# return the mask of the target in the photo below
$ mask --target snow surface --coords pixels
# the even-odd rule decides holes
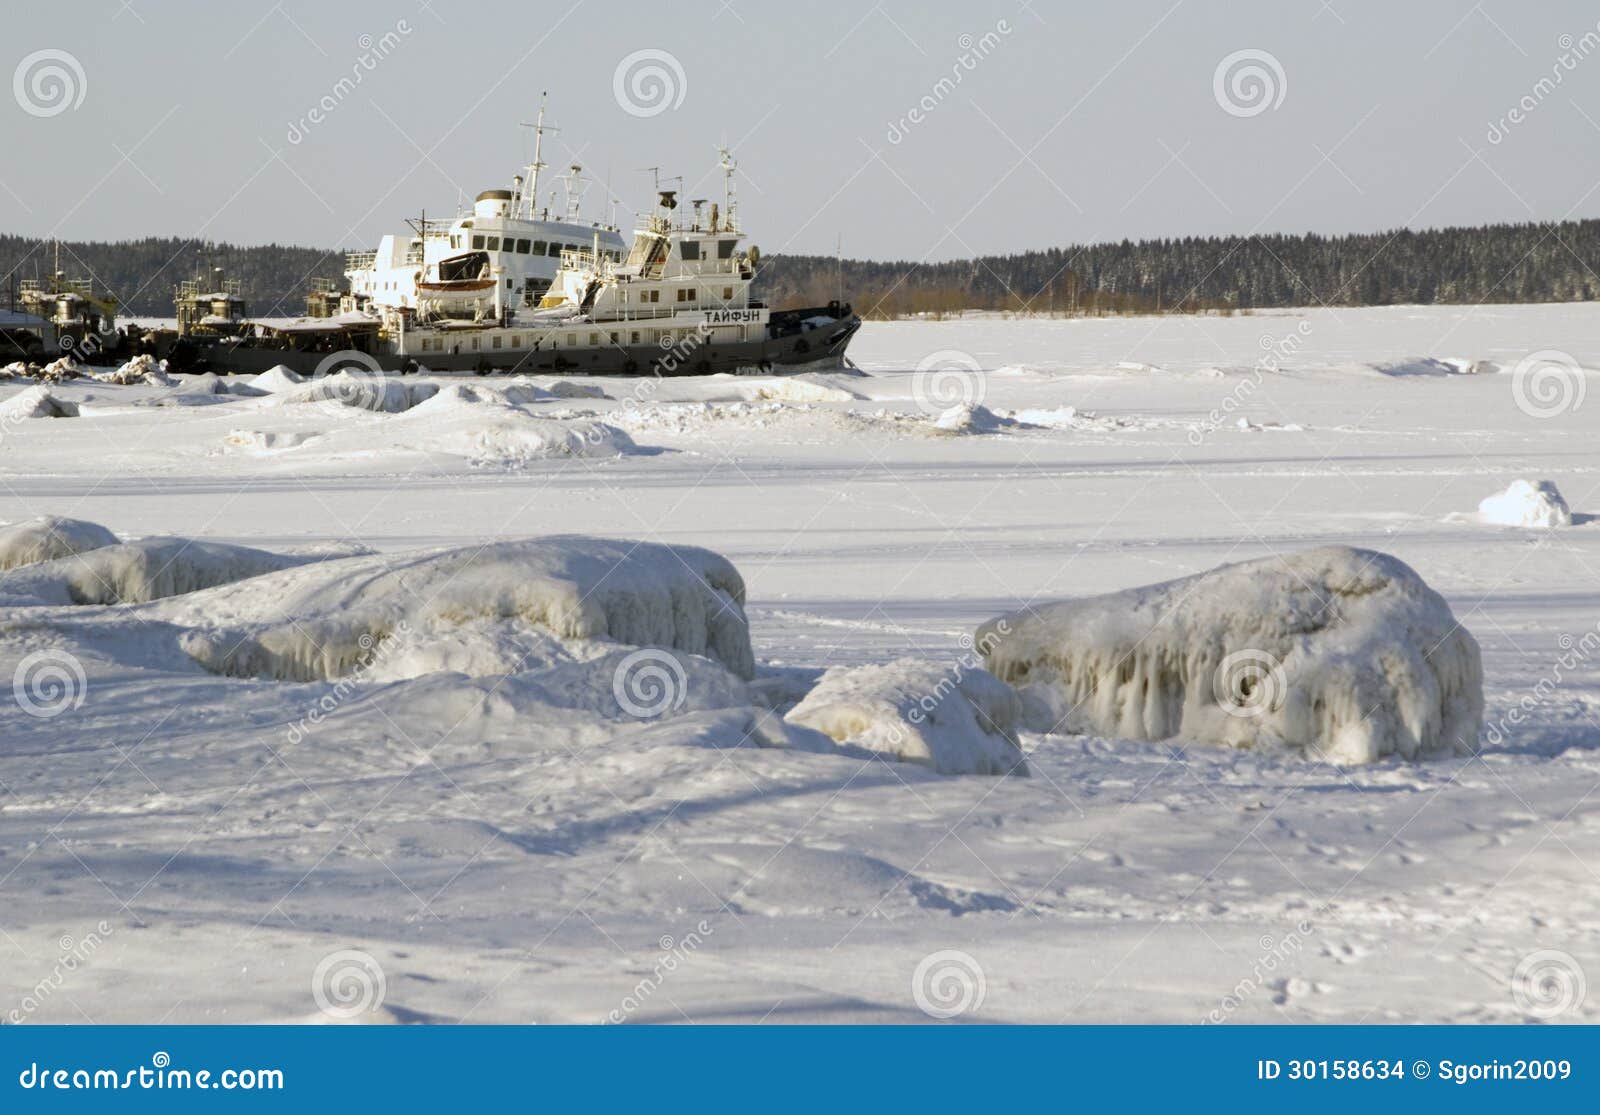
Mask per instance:
[[[952,669],[941,663],[902,659],[882,665],[830,668],[816,687],[786,716],[789,721],[821,731],[831,738],[903,761],[924,764],[944,774],[1026,774],[1026,765],[1016,736],[1020,705],[1016,691],[981,669]]]
[[[177,537],[326,560],[138,604],[0,606],[0,690],[29,699],[0,701],[0,1018],[39,1022],[296,1022],[320,1015],[311,982],[323,961],[359,949],[386,975],[381,1019],[489,1022],[927,1021],[911,983],[926,957],[964,952],[982,973],[987,994],[957,1021],[1580,1022],[1600,1019],[1600,896],[1591,867],[1600,854],[1600,529],[1500,530],[1463,514],[1518,475],[1552,480],[1579,512],[1600,506],[1592,373],[1583,405],[1519,407],[1518,362],[1552,347],[1600,369],[1600,318],[1591,306],[1480,306],[1058,321],[984,318],[864,326],[850,351],[867,375],[805,374],[859,400],[745,400],[745,377],[589,379],[607,398],[553,398],[547,381],[406,376],[403,383],[495,390],[435,417],[215,394],[199,405],[139,406],[174,389],[74,379],[47,387],[81,416],[0,425],[0,520],[66,515],[132,538]],[[996,616],[1328,545],[1391,553],[1437,591],[1481,648],[1485,727],[1471,755],[1336,766],[1272,746],[1243,749],[1018,729],[1030,777],[959,776],[879,756],[784,719],[831,669],[968,662],[977,626]],[[443,588],[426,556],[559,534],[625,538],[722,554],[742,575],[754,677],[685,650],[561,636],[513,620],[471,619],[412,645],[388,639],[338,678],[240,677],[208,670],[183,647],[224,628],[264,636],[277,617],[255,585],[302,586],[318,600],[364,600],[368,580],[403,590],[412,567]],[[500,462],[428,446],[474,426],[537,427],[625,430],[633,451]],[[982,437],[938,432],[917,366],[954,349],[985,369],[965,398],[1019,424]],[[1591,994],[1556,1014],[1518,993],[1518,965],[1553,951],[1587,971]],[[63,951],[94,931],[105,943],[40,1003],[27,1002]],[[1422,360],[1485,362],[1478,374],[1384,374]],[[0,596],[31,568],[0,572]],[[0,403],[35,384],[0,382]]]
[[[1483,522],[1495,525],[1544,529],[1573,526],[1573,517],[1571,511],[1555,484],[1547,480],[1535,481],[1520,479],[1515,481],[1504,491],[1486,498],[1478,505],[1478,515]]]
[[[1482,672],[1478,644],[1456,621],[1448,605],[1407,566],[1387,554],[1342,547],[1322,547],[1226,566],[1176,581],[1018,611],[984,624],[975,637],[995,675],[1022,688],[1034,729],[1048,733],[1063,730],[1137,740],[1177,739],[1239,747],[1287,748],[1340,764],[1365,763],[1393,755],[1414,758],[1473,752],[1482,728]]]

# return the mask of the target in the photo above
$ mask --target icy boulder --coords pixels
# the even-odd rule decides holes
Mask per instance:
[[[1478,512],[1480,521],[1490,524],[1530,528],[1551,528],[1572,526],[1573,518],[1570,509],[1554,483],[1546,480],[1534,481],[1520,479],[1513,482],[1505,491],[1489,497],[1480,502]]]
[[[78,404],[57,398],[42,383],[27,388],[0,403],[0,422],[11,422],[42,418],[78,417]]]
[[[1021,704],[1013,688],[983,670],[953,668],[934,662],[902,659],[883,665],[831,668],[807,696],[785,716],[788,722],[821,731],[838,742],[847,743],[903,761],[926,765],[943,774],[990,774],[1027,773],[1016,733]]]
[[[446,670],[483,674],[516,672],[529,662],[543,667],[583,658],[622,645],[676,650],[712,659],[742,679],[754,675],[754,659],[743,609],[745,590],[738,572],[725,558],[700,548],[566,536],[409,554],[357,557],[289,571],[175,602],[162,616],[192,629],[183,641],[184,651],[211,671],[236,676],[314,680],[338,677],[367,666],[381,648],[391,677]]]
[[[117,544],[118,539],[112,532],[97,524],[68,518],[47,516],[0,527],[0,570],[6,570],[65,557],[73,554]]]
[[[934,428],[945,433],[960,434],[976,434],[991,433],[1017,425],[1017,421],[1001,416],[981,405],[958,404],[942,412],[933,422]]]
[[[554,398],[567,399],[603,399],[607,397],[603,389],[597,384],[584,383],[562,380],[556,380],[549,385],[548,390],[550,396]]]
[[[1408,758],[1468,752],[1477,744],[1483,709],[1481,662],[1477,643],[1455,620],[1446,602],[1402,562],[1386,554],[1343,547],[1327,547],[1223,567],[1175,581],[1031,609],[991,620],[976,637],[990,671],[1020,689],[1029,726],[1041,731],[1065,731],[1141,740],[1178,739],[1243,747],[1286,748],[1338,763],[1363,763],[1393,754]]]
[[[318,403],[384,413],[403,413],[421,400],[433,394],[436,389],[433,384],[416,384],[414,390],[398,378],[364,370],[344,370],[277,394],[277,399],[290,404]]]
[[[97,605],[142,603],[188,593],[318,560],[309,556],[284,555],[241,546],[175,537],[155,537],[89,549],[13,571],[0,580],[0,599],[9,605]]]

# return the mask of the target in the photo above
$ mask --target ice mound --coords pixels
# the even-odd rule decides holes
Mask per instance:
[[[268,453],[296,448],[316,438],[316,434],[304,432],[275,432],[246,429],[231,429],[224,441],[225,450],[246,450]]]
[[[992,774],[1027,773],[1016,733],[1021,704],[1013,688],[982,669],[953,669],[943,664],[904,658],[884,665],[830,668],[814,689],[785,717],[790,722],[818,730],[837,740],[903,761],[926,765],[943,774]]]
[[[551,397],[565,399],[604,399],[608,397],[600,386],[595,384],[579,383],[562,380],[558,380],[551,383],[548,388],[548,392]]]
[[[12,571],[0,582],[0,598],[6,605],[98,605],[142,603],[188,593],[318,560],[311,556],[283,555],[242,546],[173,537],[157,537],[93,548]]]
[[[637,443],[624,431],[597,421],[559,421],[551,419],[526,417],[514,422],[498,422],[484,427],[443,434],[431,441],[426,448],[465,457],[480,467],[514,467],[535,461],[561,457],[614,457],[638,452]]]
[[[757,381],[739,385],[740,394],[746,402],[762,402],[767,401],[805,403],[848,402],[860,399],[859,395],[843,389],[799,377],[785,377]]]
[[[1486,498],[1478,505],[1478,518],[1484,523],[1507,526],[1543,529],[1572,526],[1573,518],[1570,509],[1554,483],[1547,480],[1533,481],[1520,479],[1513,482],[1505,491]]]
[[[933,426],[940,431],[958,434],[975,434],[990,433],[1018,425],[1015,420],[1003,417],[981,405],[958,404],[942,412],[933,422]]]
[[[41,382],[61,382],[72,379],[79,378],[83,375],[72,358],[64,356],[47,364],[35,374]]]
[[[1375,365],[1375,369],[1381,374],[1393,377],[1422,376],[1444,376],[1490,374],[1500,371],[1500,366],[1493,361],[1464,358],[1450,358],[1426,357]]]
[[[1479,736],[1483,707],[1481,662],[1477,643],[1456,622],[1446,602],[1406,565],[1387,554],[1341,547],[1326,547],[1226,566],[1175,581],[1013,613],[985,623],[976,636],[990,671],[1019,688],[1030,727],[1144,740],[1169,738],[1242,747],[1284,747],[1340,764],[1364,763],[1392,754],[1410,758],[1471,751]]]
[[[429,383],[408,384],[382,373],[348,369],[277,393],[273,396],[284,404],[323,403],[382,413],[402,413],[437,392],[436,385]]]
[[[49,561],[81,552],[117,544],[118,539],[111,531],[95,523],[53,516],[46,516],[0,527],[0,570]]]
[[[167,373],[165,361],[157,361],[151,354],[141,354],[132,358],[114,370],[96,374],[92,377],[102,383],[125,386],[139,384],[171,387],[177,382]]]
[[[290,570],[174,603],[162,614],[193,629],[183,639],[183,650],[211,671],[236,676],[315,680],[339,677],[364,664],[387,641],[392,669],[405,676],[442,669],[513,673],[525,659],[550,667],[576,656],[566,639],[676,650],[713,659],[743,679],[754,675],[754,659],[743,609],[745,589],[737,570],[724,558],[701,548],[562,536],[405,555],[370,555]],[[417,655],[408,665],[392,655]]]
[[[79,409],[76,403],[57,398],[42,384],[37,384],[21,391],[0,403],[0,422],[10,422],[41,418],[78,417]]]
[[[279,364],[268,370],[257,375],[250,380],[250,385],[268,394],[278,394],[286,392],[305,382],[305,377],[295,372],[285,365]]]

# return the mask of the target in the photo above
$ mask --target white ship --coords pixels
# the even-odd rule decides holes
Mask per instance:
[[[504,230],[512,225],[519,194],[486,200],[505,204],[508,212],[458,221],[451,236],[502,238],[496,253],[467,244],[466,254],[488,257],[488,286],[450,291],[457,300],[442,307],[434,294],[439,284],[469,281],[452,277],[448,263],[459,255],[440,256],[441,273],[420,267],[388,281],[407,282],[412,302],[368,298],[332,317],[256,321],[248,336],[200,345],[173,354],[178,368],[259,371],[281,364],[310,375],[348,367],[401,372],[546,373],[676,375],[838,365],[861,322],[846,303],[775,311],[750,296],[760,252],[743,244],[731,154],[723,149],[724,197],[721,204],[694,199],[685,215],[674,190],[658,190],[657,204],[636,226],[632,248],[623,255],[620,237],[603,238],[600,227],[588,227],[588,244],[563,241],[550,278],[534,306],[506,273]],[[448,312],[447,305],[471,305],[470,312]],[[416,238],[426,263],[427,236]]]

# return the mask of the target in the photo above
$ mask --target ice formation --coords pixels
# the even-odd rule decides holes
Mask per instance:
[[[49,561],[85,551],[115,545],[118,541],[117,536],[104,527],[90,522],[53,516],[46,516],[0,527],[0,570]],[[5,592],[5,586],[0,583],[0,592]]]
[[[1021,704],[1013,689],[984,670],[902,658],[883,665],[831,668],[808,695],[786,715],[787,721],[821,731],[833,739],[901,760],[926,765],[943,774],[990,774],[1027,773],[1016,733]]]
[[[1482,671],[1477,642],[1456,622],[1447,603],[1410,568],[1390,555],[1342,547],[1325,547],[1218,568],[1180,580],[1035,608],[990,620],[976,635],[989,670],[1020,689],[1029,726],[1042,731],[1067,731],[1143,740],[1170,738],[1243,747],[1284,747],[1339,763],[1365,763],[1391,754],[1410,758],[1471,751],[1478,740],[1483,712]]]
[[[1554,483],[1547,480],[1533,481],[1520,479],[1513,482],[1505,491],[1486,498],[1479,503],[1478,514],[1481,521],[1488,524],[1532,528],[1551,528],[1572,526],[1573,522],[1572,514],[1565,500]]]
[[[311,557],[278,554],[242,546],[175,537],[156,537],[92,548],[9,572],[0,585],[0,597],[7,605],[95,605],[141,603],[188,593],[317,560]]]
[[[370,555],[287,571],[174,603],[163,616],[191,628],[182,645],[190,656],[216,673],[308,680],[338,677],[369,662],[381,645],[394,673],[409,675],[446,669],[477,673],[512,672],[525,662],[547,667],[589,653],[564,642],[578,640],[671,649],[712,659],[742,679],[754,675],[754,659],[743,609],[745,586],[731,562],[705,549],[570,536],[557,536],[403,555]],[[403,664],[393,658],[401,653],[415,659]]]

